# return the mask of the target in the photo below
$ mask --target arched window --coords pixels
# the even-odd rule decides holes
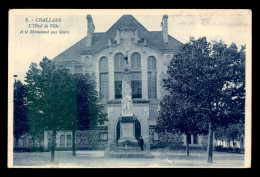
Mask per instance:
[[[137,70],[137,71],[141,70],[141,57],[139,53],[136,52],[132,54],[131,57],[131,68],[132,72],[133,70]]]
[[[107,57],[102,57],[100,60],[99,67],[100,83],[100,94],[102,98],[107,100],[108,98],[109,100],[109,87],[108,70],[108,61]]]
[[[122,80],[123,76],[122,71],[124,64],[124,55],[121,53],[117,53],[116,55],[115,53],[114,60],[114,73],[115,89],[115,99],[119,99],[122,98]]]
[[[149,58],[148,56],[147,62],[148,78],[148,98],[150,99],[157,98],[156,80],[156,62],[155,57],[151,56]]]
[[[136,52],[131,55],[131,71],[132,69],[131,76],[131,82],[132,94],[132,98],[142,98],[142,80],[141,63],[141,57],[139,53]]]

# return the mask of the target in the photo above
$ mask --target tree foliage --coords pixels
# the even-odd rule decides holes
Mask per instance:
[[[13,133],[16,140],[16,146],[18,146],[18,140],[20,137],[20,136],[29,131],[28,118],[27,96],[27,88],[25,84],[24,84],[19,80],[15,80],[14,87],[13,102],[14,110],[13,117],[13,127],[14,125]]]
[[[29,111],[30,129],[32,134],[42,133],[43,130],[52,130],[53,132],[51,153],[52,151],[52,162],[54,159],[54,155],[56,143],[56,130],[73,130],[73,154],[75,154],[75,130],[78,129],[82,130],[91,128],[99,123],[103,123],[106,119],[106,115],[102,113],[103,106],[98,104],[99,99],[98,94],[95,90],[95,83],[89,79],[87,75],[72,75],[66,68],[57,65],[53,62],[45,57],[40,63],[39,65],[32,63],[26,77],[26,80],[28,88],[28,103]]]
[[[226,126],[239,120],[239,116],[244,113],[244,90],[245,82],[244,77],[245,70],[244,66],[245,62],[244,46],[239,53],[235,44],[230,45],[229,47],[222,41],[209,43],[204,37],[197,40],[191,37],[189,42],[181,46],[179,53],[175,54],[168,67],[168,79],[164,79],[164,86],[169,93],[161,102],[161,109],[159,113],[158,122],[159,128],[169,131],[178,130],[184,133],[197,132],[201,133],[205,132],[205,127],[208,127],[209,138],[208,147],[209,162],[212,162],[213,130],[219,126]]]
[[[51,130],[56,129],[63,129],[68,127],[69,120],[64,120],[69,116],[67,115],[75,112],[73,104],[76,104],[76,98],[73,94],[76,92],[70,87],[73,86],[73,81],[67,70],[64,68],[59,68],[47,58],[43,58],[43,59],[39,66],[35,63],[32,63],[28,72],[26,78],[25,82],[27,82],[28,90],[28,101],[30,122],[31,126],[30,127],[32,131],[38,131],[42,129],[47,129]]]
[[[104,112],[104,108],[102,104],[99,103],[100,99],[98,93],[95,88],[95,82],[89,78],[89,76],[85,74],[75,74],[74,76],[77,92],[77,105],[78,121],[77,119],[78,130],[85,130],[90,129],[98,125],[102,125],[107,120],[107,116]]]
[[[232,123],[228,126],[224,126],[226,127],[221,126],[217,127],[215,133],[215,138],[219,140],[232,141],[237,140],[244,136],[245,126],[244,121],[243,123],[241,119],[241,121],[237,123]]]

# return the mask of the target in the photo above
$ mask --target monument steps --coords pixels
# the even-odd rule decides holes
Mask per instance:
[[[130,148],[132,149],[128,148],[127,149],[123,148],[115,148],[115,152],[143,152],[139,149],[141,148]]]
[[[115,158],[145,158],[146,156],[146,152],[142,151],[140,152],[112,152],[110,153],[110,157]]]

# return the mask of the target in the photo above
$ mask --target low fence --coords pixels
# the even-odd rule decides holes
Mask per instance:
[[[24,133],[17,141],[14,137],[13,146],[13,148],[15,152],[27,152],[32,151],[30,152],[37,151],[44,151],[43,144],[44,144],[43,137],[38,137],[33,139],[29,133]]]
[[[100,127],[93,130],[76,131],[76,150],[103,150],[107,147],[108,141],[108,132],[107,127]],[[52,131],[45,131],[43,135],[38,137],[33,140],[31,136],[27,133],[23,135],[19,138],[18,142],[14,139],[14,151],[22,152],[27,151],[48,151],[51,149],[52,135]],[[185,137],[183,134],[163,133],[156,133],[152,127],[150,130],[150,148],[152,149],[163,148],[167,147],[171,149],[177,149],[185,147]],[[56,140],[56,150],[72,150],[72,131],[66,130],[57,131]],[[191,144],[189,147],[207,149],[207,135],[203,136],[200,136],[199,144]],[[237,148],[227,148],[220,146],[216,143],[215,149],[216,151],[225,152],[243,152],[243,149]]]
[[[235,147],[224,147],[220,145],[219,145],[215,147],[215,151],[222,152],[237,153],[244,153],[244,149],[243,148]]]
[[[75,145],[77,150],[104,150],[107,146],[107,140],[108,134],[107,129],[101,128],[93,130],[76,131],[76,137]],[[72,131],[58,131],[56,137],[56,149],[59,150],[71,150],[72,146]],[[51,148],[52,138],[52,131],[47,131],[47,133],[45,132],[44,148],[49,150]]]

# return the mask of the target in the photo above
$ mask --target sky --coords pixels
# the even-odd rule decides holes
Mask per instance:
[[[208,41],[215,40],[222,40],[229,45],[234,42],[240,49],[241,45],[249,44],[251,37],[251,11],[247,10],[182,10],[172,9],[170,10],[145,10],[141,11],[133,10],[73,10],[64,11],[54,10],[50,11],[46,10],[40,10],[34,11],[26,10],[15,11],[10,13],[9,24],[9,57],[8,61],[10,66],[11,78],[15,73],[22,82],[31,63],[34,62],[38,64],[45,55],[50,60],[83,38],[87,35],[87,24],[86,15],[91,13],[95,27],[95,32],[105,32],[124,14],[131,14],[149,31],[161,31],[161,21],[164,14],[168,14],[168,34],[183,43],[188,42],[191,36],[197,38],[206,36]],[[30,30],[57,30],[69,31],[69,34],[35,34],[30,32]],[[60,22],[41,22],[46,18],[51,20],[60,19]],[[50,24],[56,24],[59,28],[50,28]],[[39,27],[32,27],[33,24],[44,25]],[[49,28],[42,28],[47,24]],[[25,34],[26,29],[29,33]]]

